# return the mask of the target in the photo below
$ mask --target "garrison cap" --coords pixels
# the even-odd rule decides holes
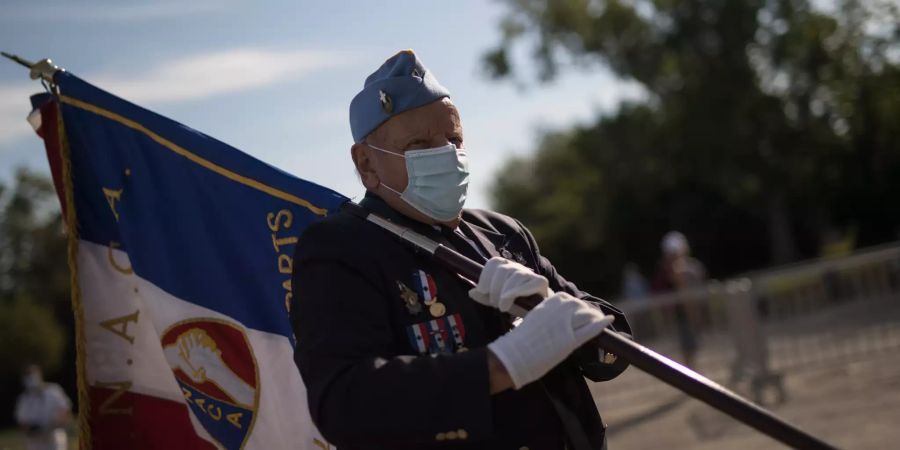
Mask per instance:
[[[412,50],[403,50],[390,58],[365,80],[364,88],[352,100],[350,106],[350,123],[352,135],[355,143],[360,143],[377,127],[395,115],[445,97],[449,97],[449,93],[425,67]]]

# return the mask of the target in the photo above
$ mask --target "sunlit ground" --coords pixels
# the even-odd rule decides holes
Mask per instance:
[[[806,320],[817,325],[805,333],[803,324],[794,322],[792,336],[770,336],[770,346],[773,350],[772,365],[782,374],[787,401],[777,405],[769,395],[766,406],[779,416],[841,448],[868,449],[897,448],[900,435],[900,346],[900,297],[882,301],[845,305]],[[618,450],[656,448],[683,449],[745,449],[784,448],[780,444],[697,401],[689,398],[631,367],[622,377],[611,382],[593,385],[592,389],[603,416],[609,427],[609,448]],[[726,382],[728,337],[705,340],[698,369],[721,382]],[[665,343],[655,342],[654,347],[666,349]],[[735,386],[743,395],[750,395],[740,386]],[[667,352],[678,355],[674,348],[668,347]]]
[[[0,430],[0,450],[25,450],[26,448],[23,436],[21,434],[17,429]],[[77,450],[77,440],[74,434],[70,432],[68,450]]]

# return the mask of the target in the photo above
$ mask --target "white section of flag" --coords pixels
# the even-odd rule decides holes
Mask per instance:
[[[160,339],[163,332],[173,324],[192,318],[216,319],[239,324],[235,319],[175,297],[135,274],[123,273],[115,268],[130,268],[130,263],[125,252],[82,240],[79,244],[78,267],[85,324],[87,380],[90,385],[128,380],[133,384],[128,391],[184,403],[184,398],[164,354]],[[313,440],[324,441],[310,419],[305,387],[293,359],[293,351],[290,341],[284,336],[252,329],[244,329],[258,365],[260,396],[256,419],[245,448],[285,449],[292,448],[320,448]],[[132,338],[133,342],[101,326],[101,322],[131,315],[138,311],[138,321],[127,321],[127,329],[116,327]],[[198,434],[209,442],[213,441],[191,412],[191,419]]]
[[[445,343],[438,322],[439,318],[428,322],[428,326],[430,330],[432,337],[436,342],[437,348],[441,349],[445,349]]]
[[[28,115],[26,119],[33,129],[36,132],[40,130],[42,123],[42,118],[41,113],[39,108],[31,111]]]

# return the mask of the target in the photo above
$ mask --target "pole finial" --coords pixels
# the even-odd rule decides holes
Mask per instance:
[[[32,62],[13,54],[5,52],[0,52],[1,55],[21,65],[30,69],[30,78],[35,80],[40,78],[48,82],[53,82],[53,75],[60,70],[64,70],[55,65],[48,57],[37,62]]]

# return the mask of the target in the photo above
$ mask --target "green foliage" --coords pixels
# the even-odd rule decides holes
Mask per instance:
[[[28,363],[38,364],[48,372],[52,373],[59,369],[64,351],[65,338],[63,329],[54,316],[54,311],[48,307],[27,299],[21,299],[11,302],[0,304],[0,374],[8,378],[18,379],[21,369]]]
[[[617,113],[600,118],[592,125],[546,135],[533,158],[512,160],[500,173],[493,190],[497,208],[520,218],[533,229],[547,254],[581,283],[615,293],[620,269],[626,261],[638,261],[647,273],[652,270],[660,235],[673,228],[686,232],[698,254],[717,276],[815,254],[820,236],[835,228],[855,228],[863,245],[894,239],[900,226],[900,211],[883,207],[900,193],[900,20],[897,6],[888,1],[837,1],[832,12],[814,8],[809,0],[505,0],[509,11],[501,26],[503,36],[498,46],[483,57],[488,73],[500,79],[514,74],[517,66],[510,56],[515,46],[530,41],[540,80],[552,79],[565,65],[560,61],[603,62],[622,77],[642,83],[649,95],[645,103],[623,105]]]
[[[19,295],[25,295],[45,304],[68,301],[68,272],[64,258],[66,246],[58,204],[52,184],[48,178],[21,169],[16,176],[16,186],[7,198],[0,197],[2,212],[0,219],[0,297],[8,301]]]
[[[20,390],[19,371],[27,363],[40,364],[50,378],[61,383],[71,395],[74,391],[75,378],[73,324],[69,293],[69,273],[66,260],[66,243],[57,198],[51,182],[47,177],[21,169],[16,175],[13,188],[0,187],[0,404],[11,405]],[[0,410],[0,425],[11,424],[11,409]]]

